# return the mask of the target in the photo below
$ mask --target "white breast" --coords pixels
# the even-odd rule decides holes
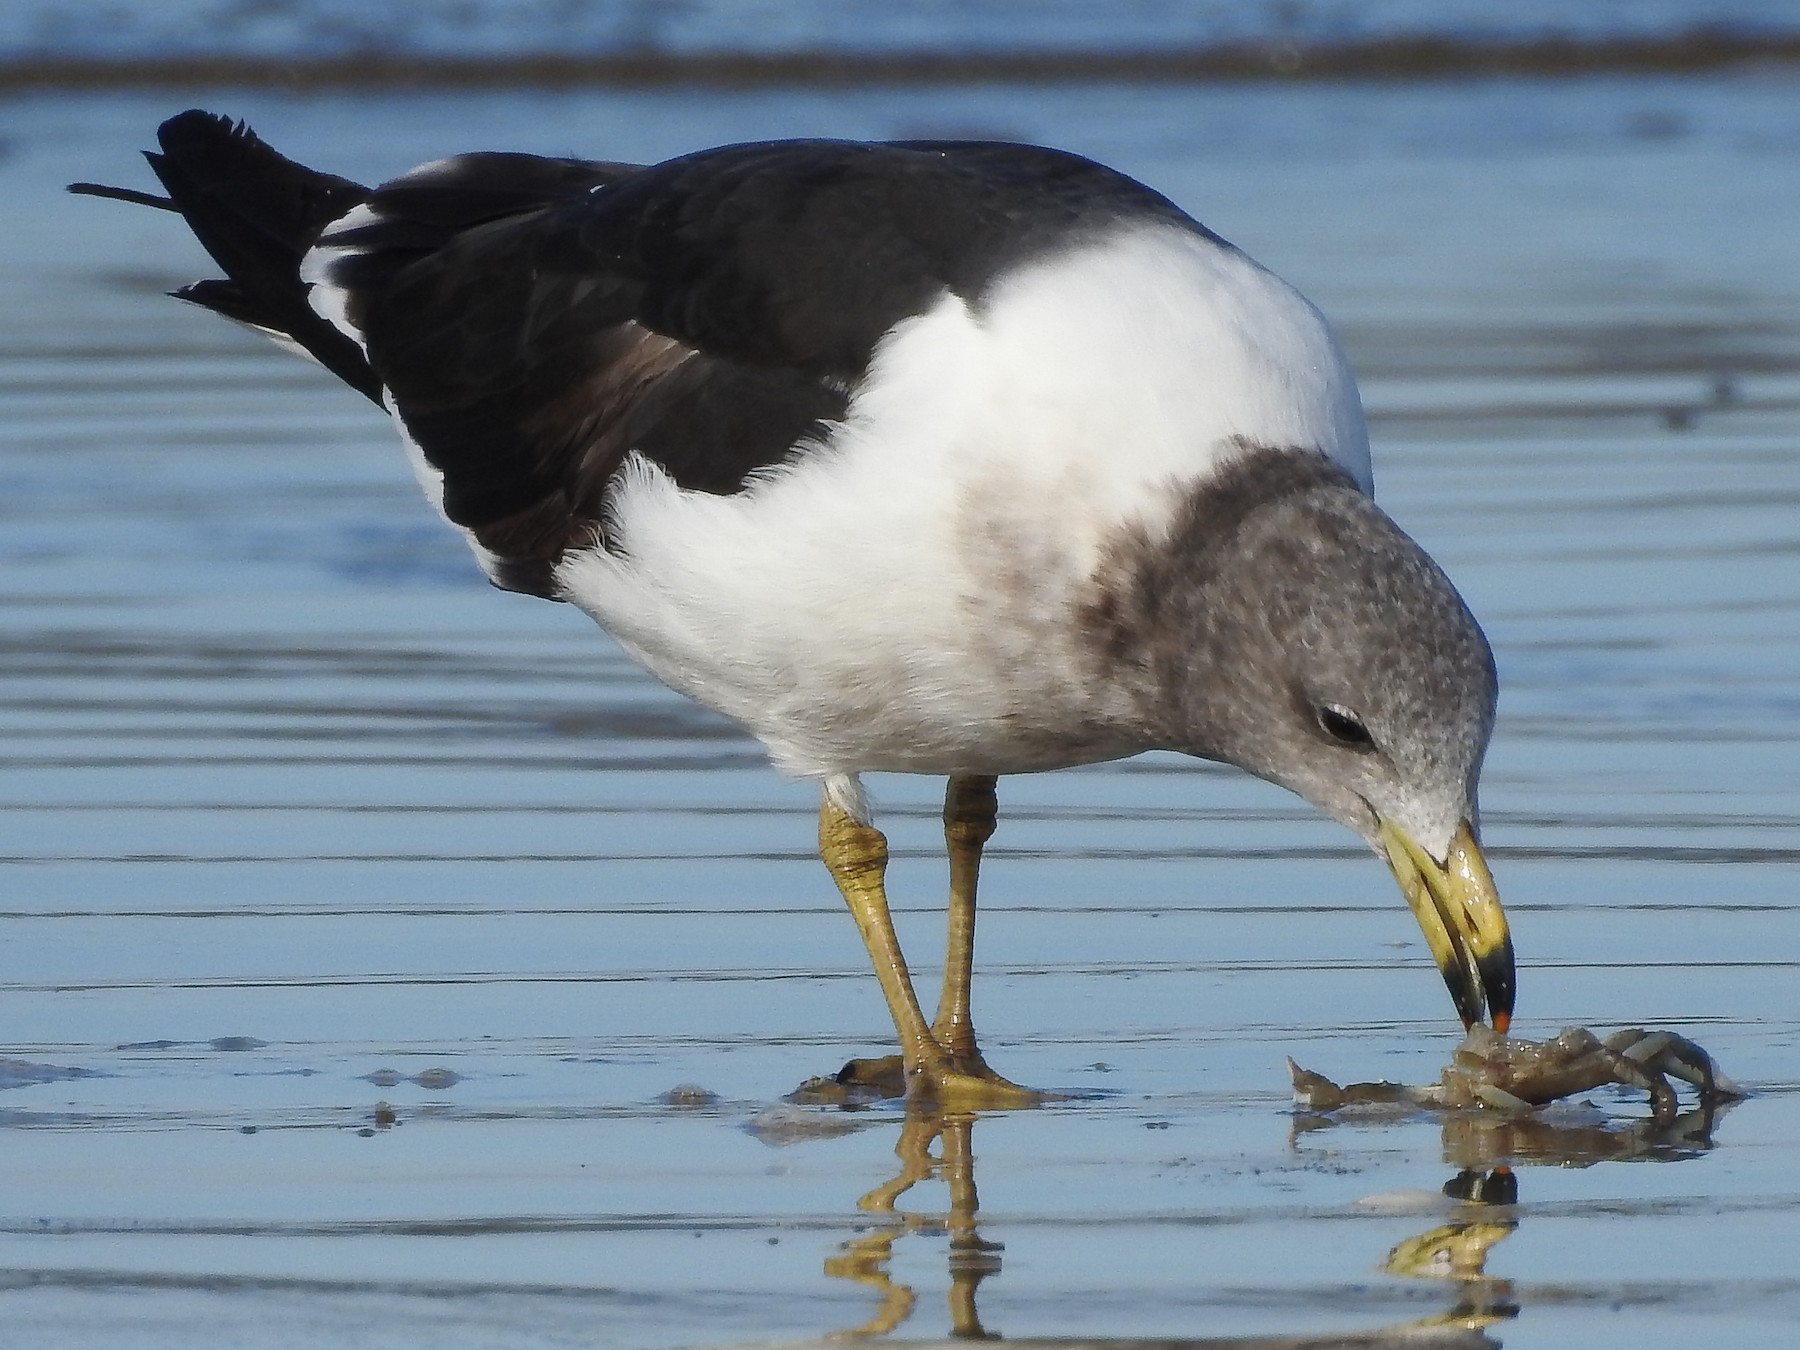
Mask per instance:
[[[557,574],[563,589],[665,682],[748,727],[785,771],[822,776],[875,769],[1004,773],[1114,757],[1145,748],[1121,695],[1107,687],[1072,620],[1111,534],[1132,523],[1157,536],[1182,496],[1250,443],[1319,448],[1367,486],[1368,449],[1354,383],[1321,317],[1300,295],[1235,251],[1173,226],[1139,227],[1016,271],[973,307],[951,294],[886,335],[844,421],[823,445],[801,447],[792,462],[732,497],[683,491],[647,461],[632,461],[614,501],[608,549],[569,554]]]

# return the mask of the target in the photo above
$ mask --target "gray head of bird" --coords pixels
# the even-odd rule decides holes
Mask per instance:
[[[1350,479],[1318,455],[1260,456],[1196,495],[1160,547],[1145,554],[1132,591],[1161,613],[1137,631],[1164,635],[1141,653],[1159,741],[1172,748],[1231,764],[1290,789],[1363,837],[1393,870],[1466,1024],[1490,1015],[1502,1032],[1510,1021],[1514,994],[1513,955],[1506,922],[1479,846],[1478,777],[1493,724],[1497,688],[1492,654],[1480,627],[1442,570]]]

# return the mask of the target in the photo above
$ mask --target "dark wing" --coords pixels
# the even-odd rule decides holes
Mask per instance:
[[[496,584],[556,599],[554,569],[565,551],[601,537],[610,484],[628,453],[645,455],[685,488],[727,494],[793,454],[844,413],[883,334],[950,291],[974,302],[1006,267],[1129,216],[1187,220],[1148,188],[1076,156],[1015,144],[775,142],[714,149],[652,167],[484,153],[434,163],[374,190],[288,160],[231,120],[194,109],[166,121],[150,161],[169,196],[81,183],[73,190],[178,211],[227,274],[175,294],[264,330],[309,353],[358,391],[393,408],[440,488],[442,510],[467,533]]]
[[[442,510],[469,533],[496,585],[555,598],[554,568],[565,551],[601,537],[609,485],[628,452],[645,455],[685,488],[730,494],[842,416],[882,334],[952,290],[974,301],[1004,267],[1125,214],[1183,216],[1141,185],[1072,155],[1009,144],[782,142],[711,150],[646,169],[480,154],[435,163],[375,191],[360,210],[325,231],[310,274],[333,293],[406,430],[442,481]]]

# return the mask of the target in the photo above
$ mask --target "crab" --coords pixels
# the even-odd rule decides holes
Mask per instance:
[[[1611,1084],[1648,1091],[1653,1116],[1660,1122],[1674,1119],[1679,1105],[1670,1076],[1696,1087],[1704,1108],[1743,1097],[1744,1092],[1718,1071],[1705,1049],[1674,1032],[1624,1029],[1602,1039],[1586,1028],[1570,1027],[1544,1043],[1505,1036],[1476,1023],[1456,1050],[1437,1084],[1416,1088],[1387,1082],[1338,1085],[1289,1061],[1296,1101],[1309,1110],[1328,1113],[1352,1105],[1392,1104],[1450,1110],[1485,1108],[1517,1116],[1549,1102]]]

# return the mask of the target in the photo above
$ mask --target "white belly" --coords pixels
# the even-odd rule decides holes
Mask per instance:
[[[595,551],[570,557],[559,574],[569,592],[662,681],[745,726],[764,742],[777,766],[790,773],[824,776],[870,770],[1010,773],[1116,757],[1142,748],[1070,623],[1086,574],[1077,549],[1026,551],[1030,542],[1019,521],[983,515],[972,492],[944,491],[942,506],[886,476],[876,496],[795,474],[730,498],[685,492],[639,465],[621,506],[623,554]],[[680,544],[642,543],[652,518],[679,525]],[[830,477],[858,477],[855,464],[838,462]]]

